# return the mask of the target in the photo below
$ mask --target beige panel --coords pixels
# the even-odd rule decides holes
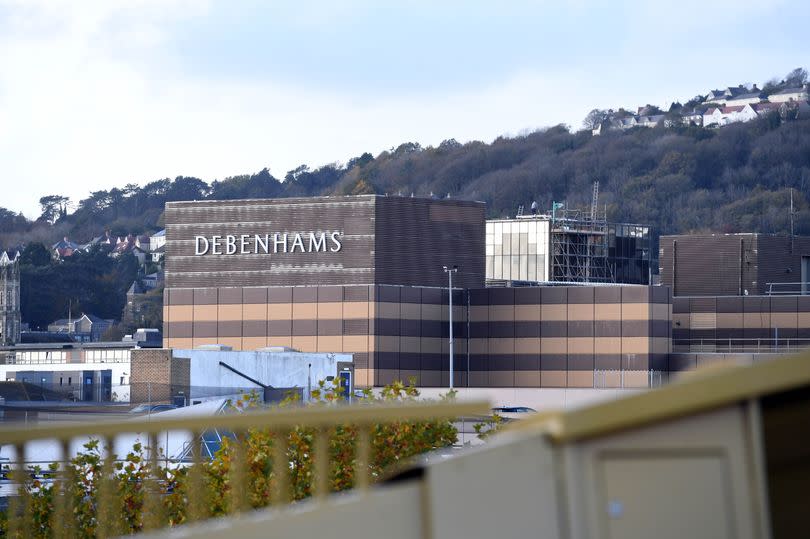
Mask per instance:
[[[366,335],[353,336],[343,335],[343,352],[368,352],[370,347],[369,343],[371,339]]]
[[[515,376],[514,371],[489,371],[489,385],[493,387],[514,387]]]
[[[690,318],[689,327],[692,329],[716,329],[717,326],[716,313],[690,313]]]
[[[255,350],[259,348],[267,347],[267,337],[243,337],[243,350]]]
[[[235,350],[242,350],[242,339],[239,337],[219,337],[217,340],[218,343],[223,345],[232,347],[234,351]],[[197,338],[194,342],[196,343]]]
[[[191,339],[193,342],[192,347],[202,346],[200,345],[223,344],[220,340],[215,337],[198,337]]]
[[[649,376],[648,371],[624,371],[623,376],[625,388],[639,388],[648,387],[649,383]]]
[[[798,318],[797,313],[771,313],[771,328],[785,328],[794,329],[798,328]]]
[[[514,338],[514,354],[539,354],[541,350],[541,338]]]
[[[594,337],[568,337],[568,352],[572,354],[594,354]]]
[[[568,304],[568,317],[569,321],[589,321],[594,319],[594,304]]]
[[[485,338],[473,338],[469,340],[470,344],[470,354],[488,354],[488,343],[489,339]]]
[[[164,305],[162,309],[164,322],[168,322],[170,321],[170,317],[169,306],[165,305]]]
[[[567,383],[567,371],[547,370],[541,371],[541,387],[565,387]]]
[[[650,304],[646,303],[627,303],[621,304],[622,316],[622,320],[646,320],[650,318],[651,313]]]
[[[609,304],[604,304],[596,303],[594,311],[594,316],[595,320],[609,321],[610,320],[621,320],[621,304],[617,303]]]
[[[662,320],[671,319],[671,304],[664,304],[652,303],[651,306],[651,316],[653,319]]]
[[[369,304],[368,302],[343,302],[342,317],[345,319],[365,319],[373,316],[373,304]],[[399,315],[389,316],[395,318]]]
[[[489,306],[484,306],[475,305],[470,307],[470,322],[484,322],[489,320]],[[807,315],[810,316],[810,314]]]
[[[770,328],[770,313],[760,312],[762,313],[745,313],[743,323],[745,328]]]
[[[654,537],[658,539],[705,538],[730,539],[736,536],[731,526],[732,520],[728,513],[730,501],[727,455],[722,454],[687,455],[661,455],[642,458],[626,456],[605,456],[599,463],[603,496],[603,506],[621,508],[621,514],[604,520],[608,538],[643,539]]]
[[[317,337],[313,336],[292,336],[292,347],[302,352],[317,352]]]
[[[404,319],[415,320],[421,319],[421,304],[403,303],[400,306],[400,317]]]
[[[544,354],[567,354],[567,338],[564,337],[558,338],[545,337],[547,338],[541,338],[541,352]]]
[[[541,321],[541,310],[540,305],[517,305],[514,307],[515,311],[515,320],[522,321]]]
[[[377,336],[378,351],[383,352],[399,352],[399,341],[400,337],[394,336]],[[344,341],[344,346],[347,346],[345,342]]]
[[[467,309],[465,305],[454,304],[453,311],[454,321],[459,321],[466,320],[466,315]],[[449,305],[442,305],[441,308],[441,321],[448,321]]]
[[[218,316],[218,312],[217,305],[195,305],[193,313],[194,321],[216,321]]]
[[[242,320],[243,314],[242,305],[218,305],[218,320]]]
[[[421,304],[421,313],[420,318],[426,320],[438,320],[447,319],[448,306],[444,306],[431,304]],[[454,306],[454,314],[458,315],[457,309]]]
[[[596,337],[594,340],[594,352],[598,354],[620,354],[622,351],[622,337]]]
[[[317,336],[317,352],[343,352],[343,337],[339,336]]]
[[[292,320],[313,320],[317,319],[317,303],[293,303],[292,308]]]
[[[806,328],[810,327],[810,313],[803,312],[799,312],[797,316],[798,318],[798,328]]]
[[[690,329],[690,315],[686,313],[679,313],[677,314],[673,314],[672,317],[673,327],[677,327],[681,329]]]
[[[621,387],[621,371],[617,370],[601,370],[596,376],[596,381],[599,387],[610,388],[616,388]]]
[[[268,336],[268,346],[281,346],[292,347],[292,338],[288,336],[284,337],[276,336]]]
[[[444,344],[449,342],[442,338],[437,338],[425,337],[420,339],[420,350],[424,353],[440,353]],[[455,354],[461,353],[460,347],[458,345],[459,341],[456,341],[454,348]]]
[[[267,320],[267,304],[245,304],[243,307],[243,316],[245,320]]]
[[[515,339],[511,338],[489,338],[489,354],[514,354],[514,349]]]
[[[567,387],[590,388],[594,387],[594,375],[593,371],[568,371],[567,380]]]
[[[173,338],[166,343],[166,347],[168,348],[185,349],[189,349],[193,348],[193,339],[189,338]]]
[[[567,321],[567,309],[566,305],[560,305],[555,304],[551,305],[541,305],[541,317],[542,321]]]
[[[743,313],[716,313],[716,327],[721,328],[728,328],[743,329]]]
[[[515,371],[515,387],[540,387],[541,383],[541,373],[538,371]]]
[[[400,351],[410,353],[420,353],[420,337],[404,337],[400,337]]]
[[[338,302],[317,303],[317,317],[320,319],[343,319],[343,303]]]
[[[513,321],[515,314],[514,305],[491,305],[489,308],[490,321]]]
[[[292,304],[288,303],[280,303],[278,304],[268,304],[267,314],[268,320],[292,320]]]
[[[375,305],[377,306],[378,316],[382,318],[400,318],[400,303],[383,302],[379,302]],[[346,305],[347,307],[351,304],[347,303]],[[344,317],[345,315],[345,309],[344,311]]]
[[[370,369],[355,369],[354,372],[355,379],[354,383],[356,387],[367,387],[371,385],[372,378]]]
[[[194,305],[172,305],[168,307],[168,320],[175,322],[189,322],[193,320]]]
[[[651,339],[647,337],[624,337],[622,340],[622,354],[632,353],[643,354],[650,353],[651,349]]]

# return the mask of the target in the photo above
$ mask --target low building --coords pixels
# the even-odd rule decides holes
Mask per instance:
[[[768,101],[775,103],[781,103],[795,101],[802,101],[806,102],[810,97],[807,86],[787,88],[768,95]]]
[[[137,350],[133,352],[132,371],[132,402],[152,402],[181,400],[180,404],[189,404],[214,398],[233,397],[246,393],[255,392],[266,401],[280,400],[290,391],[302,398],[308,399],[311,390],[317,388],[319,381],[330,381],[338,379],[347,399],[352,393],[354,369],[352,353],[304,353],[284,347],[265,348],[253,351],[234,351],[222,346],[204,346],[197,349],[178,350],[166,349]]]
[[[48,325],[47,332],[69,334],[76,342],[97,342],[102,340],[102,337],[107,330],[114,325],[115,320],[109,319],[103,319],[91,314],[82,313],[78,318],[72,319],[70,318],[57,320]]]

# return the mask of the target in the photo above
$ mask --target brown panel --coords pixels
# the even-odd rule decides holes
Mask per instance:
[[[616,304],[621,303],[621,287],[595,287],[594,292],[594,302],[598,304]]]
[[[242,289],[243,293],[243,300],[245,304],[263,304],[267,303],[267,288],[261,287],[246,287]]]
[[[292,303],[292,288],[286,287],[272,287],[268,289],[268,303]]]
[[[245,320],[242,325],[243,337],[264,337],[268,334],[267,321],[251,320]]]
[[[193,323],[189,321],[184,321],[180,322],[171,322],[167,324],[169,336],[173,339],[184,338],[189,338],[193,337]]]
[[[234,321],[219,321],[217,329],[217,337],[241,337],[243,332],[242,323],[241,319]]]
[[[317,300],[319,303],[326,302],[343,302],[343,287],[337,286],[321,286],[317,288]]]
[[[175,305],[193,305],[194,302],[193,291],[192,289],[167,289],[166,292],[167,294],[168,292],[170,304]]]
[[[515,383],[515,372],[512,370],[490,370],[488,378],[490,388],[491,387],[514,387]]]
[[[193,293],[194,295],[194,305],[217,305],[217,288],[206,288],[204,289],[194,289]]]
[[[569,308],[575,304],[583,304],[592,305],[594,302],[594,288],[585,286],[580,287],[569,287],[567,296]]]
[[[273,336],[281,336],[283,337],[290,336],[292,331],[292,321],[288,319],[289,320],[272,320],[268,321],[268,335]]]
[[[339,320],[319,319],[317,322],[317,335],[322,336],[338,336],[343,335],[343,321]],[[295,330],[296,321],[293,321],[293,327]]]
[[[292,335],[295,339],[296,336],[312,336],[317,335],[317,320],[295,320],[295,318],[292,322]]]
[[[219,304],[243,304],[242,288],[236,288],[230,287],[228,288],[220,288],[218,294],[218,300]]]
[[[214,319],[214,321],[197,321],[193,322],[193,336],[195,339],[199,337],[207,337],[216,338],[218,334],[217,331],[217,323]]]

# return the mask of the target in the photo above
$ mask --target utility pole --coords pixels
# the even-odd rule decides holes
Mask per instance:
[[[455,265],[450,268],[443,266],[443,271],[447,273],[449,281],[448,285],[449,307],[449,387],[452,391],[454,387],[454,350],[453,327],[453,320],[452,279],[452,275],[458,271],[458,266]]]

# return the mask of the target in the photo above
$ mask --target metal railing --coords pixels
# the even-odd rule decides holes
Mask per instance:
[[[810,338],[707,338],[703,339],[672,339],[672,351],[680,353],[688,352],[725,353],[793,353],[810,348]]]
[[[810,291],[810,282],[790,282],[788,283],[766,283],[767,290],[765,295],[807,295]]]
[[[379,427],[401,422],[443,421],[461,417],[489,415],[490,408],[487,402],[445,403],[372,404],[345,406],[332,405],[288,408],[225,415],[182,417],[121,422],[103,422],[79,425],[12,426],[0,428],[0,445],[6,454],[13,448],[13,455],[3,464],[8,504],[6,537],[48,536],[59,537],[82,536],[75,506],[91,498],[92,533],[99,538],[120,534],[122,497],[127,495],[118,481],[122,463],[114,453],[116,438],[137,433],[143,438],[145,472],[131,486],[142,498],[142,531],[158,529],[177,522],[168,522],[169,498],[175,495],[160,467],[159,439],[171,432],[189,433],[192,441],[201,439],[203,433],[214,428],[233,433],[226,472],[219,494],[228,498],[224,514],[234,514],[252,508],[248,497],[247,469],[257,463],[245,459],[249,455],[248,434],[259,429],[268,436],[265,477],[270,504],[285,504],[294,499],[290,487],[293,465],[289,457],[292,445],[302,442],[292,434],[305,427],[312,437],[307,452],[311,458],[311,468],[307,468],[314,498],[327,504],[327,494],[332,491],[330,458],[336,458],[330,440],[341,426],[354,428],[353,487],[364,492],[375,478],[371,466],[373,455],[385,443],[377,438]],[[191,443],[190,463],[174,463],[175,469],[184,469],[186,483],[180,501],[185,507],[182,524],[198,521],[211,515],[206,506],[209,500],[200,444]],[[96,481],[98,488],[92,495],[76,498],[75,485],[78,478],[75,464],[68,465],[76,456],[75,443],[87,439],[98,440],[100,460],[82,479]],[[55,443],[61,458],[47,471],[35,477],[26,456],[34,443]],[[50,513],[45,523],[33,514],[41,502],[34,499],[41,489],[50,489]]]

